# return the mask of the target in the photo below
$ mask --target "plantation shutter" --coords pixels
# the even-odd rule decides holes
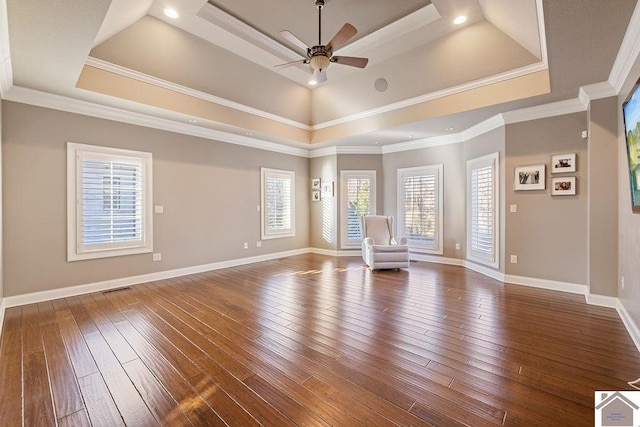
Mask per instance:
[[[294,172],[272,169],[262,168],[262,238],[265,239],[287,237],[295,236],[294,225],[294,199],[295,191],[294,182],[295,176]]]
[[[289,178],[274,176],[268,176],[266,183],[267,226],[268,231],[276,232],[291,229],[290,207],[291,199],[291,182]]]
[[[346,178],[347,216],[347,241],[352,242],[361,242],[360,215],[367,215],[371,213],[371,178]]]
[[[486,166],[479,168],[473,169],[471,175],[471,239],[470,243],[473,251],[484,253],[488,255],[492,255],[494,251],[494,189],[493,166]]]
[[[403,208],[403,226],[404,224],[403,234],[412,245],[423,246],[433,243],[437,237],[437,216],[438,212],[437,197],[437,176],[434,174],[426,174],[424,175],[417,175],[405,176],[403,182],[403,193],[404,197]]]
[[[499,232],[498,228],[499,206],[499,188],[498,169],[499,153],[494,153],[467,161],[467,259],[495,268],[499,268]]]
[[[78,252],[101,249],[143,246],[144,242],[144,226],[145,186],[144,165],[141,159],[106,155],[97,153],[79,152],[78,157],[78,219]]]

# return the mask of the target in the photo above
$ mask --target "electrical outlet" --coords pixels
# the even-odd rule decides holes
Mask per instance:
[[[248,243],[246,242],[245,241],[243,245],[244,249],[248,249]]]
[[[256,243],[256,247],[259,248],[261,247],[261,243],[263,243],[261,241],[257,241]]]
[[[162,258],[161,253],[153,253],[152,258],[154,262],[157,261],[161,261]]]
[[[518,259],[517,255],[511,255],[510,257],[510,261],[512,264],[516,264],[518,263]]]
[[[458,250],[462,249],[461,248],[461,247],[460,243],[456,243],[455,245],[455,249]]]
[[[511,204],[510,207],[510,212],[512,213],[516,213],[517,211],[517,205],[515,204]]]
[[[156,205],[154,208],[154,213],[158,214],[162,214],[164,213],[162,205]]]

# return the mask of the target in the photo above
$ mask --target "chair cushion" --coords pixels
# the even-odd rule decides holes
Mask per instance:
[[[387,217],[381,216],[367,216],[366,219],[366,235],[373,238],[375,243],[381,245],[386,245],[390,244],[391,235],[388,222]]]

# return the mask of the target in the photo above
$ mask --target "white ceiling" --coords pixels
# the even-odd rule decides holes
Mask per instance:
[[[7,7],[7,22],[0,22],[9,34],[8,57],[15,89],[25,88],[184,123],[188,119],[199,121],[193,126],[291,146],[318,148],[334,145],[384,145],[457,133],[501,112],[576,97],[579,87],[607,80],[637,0],[617,0],[613,3],[596,0],[383,0],[328,0],[322,14],[323,44],[347,21],[360,31],[338,54],[369,57],[370,62],[365,70],[331,64],[328,83],[311,89],[307,67],[276,69],[273,65],[298,59],[304,52],[278,37],[278,30],[288,29],[309,45],[317,43],[318,13],[312,0],[274,0],[266,3],[253,0],[91,0],[66,0],[54,2],[26,2],[22,0],[1,0]],[[409,107],[472,90],[490,91],[493,84],[531,75],[548,68],[550,90],[520,99],[495,93],[495,102],[473,105],[459,105],[440,113],[400,114]],[[110,83],[84,83],[77,79],[88,71],[86,63],[110,73],[207,101],[212,113],[178,106],[173,107],[113,92]],[[180,18],[172,21],[161,12],[168,6],[179,7]],[[451,21],[461,13],[470,17],[466,23],[456,27]],[[378,93],[373,83],[383,77],[389,89]],[[227,117],[214,112],[222,105],[230,111]],[[11,89],[4,88],[3,97],[12,100]]]

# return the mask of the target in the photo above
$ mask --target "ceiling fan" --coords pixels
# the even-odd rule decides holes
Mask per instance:
[[[319,11],[318,28],[318,45],[310,47],[289,31],[285,30],[280,31],[280,36],[306,51],[306,58],[275,66],[281,68],[301,64],[310,64],[317,83],[321,83],[327,80],[326,70],[331,63],[347,65],[360,68],[364,68],[368,62],[368,58],[353,57],[345,56],[333,56],[334,51],[345,45],[345,43],[357,34],[356,28],[352,25],[347,23],[338,31],[327,45],[322,45],[321,32],[322,15],[321,12],[325,4],[325,0],[315,0],[314,2]]]

